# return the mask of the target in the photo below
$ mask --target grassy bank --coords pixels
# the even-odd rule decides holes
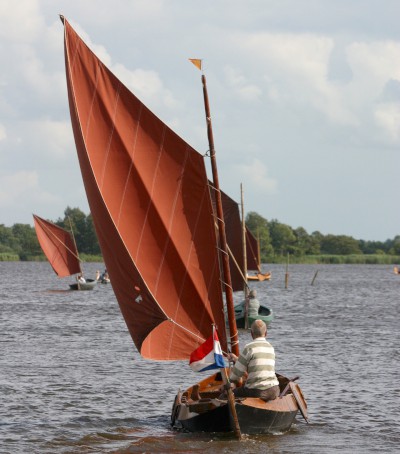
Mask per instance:
[[[391,265],[400,264],[400,256],[396,256],[377,254],[366,255],[360,254],[362,255],[312,255],[299,257],[293,256],[289,256],[289,263],[294,264],[370,264]],[[264,263],[286,264],[288,259],[287,256],[276,256],[274,257],[268,257]]]
[[[103,260],[102,256],[98,256],[82,254],[80,256],[81,261],[86,263],[93,262],[103,262]],[[8,253],[0,253],[0,261],[22,261],[21,258],[20,258],[18,254]],[[45,256],[44,255],[40,255],[38,256],[31,256],[27,257],[27,259],[23,261],[29,261],[38,262],[45,261],[47,260]]]
[[[289,256],[289,264],[365,264],[396,265],[400,264],[400,256],[395,256],[379,254],[364,255],[313,255],[297,257],[298,256]],[[262,263],[287,264],[287,256],[275,256],[273,257],[267,257]],[[82,254],[80,257],[83,263],[96,262],[96,263],[103,262],[102,256],[97,256]],[[20,257],[16,254],[10,253],[0,253],[0,261],[20,261]],[[46,261],[45,255],[28,257],[27,261]]]

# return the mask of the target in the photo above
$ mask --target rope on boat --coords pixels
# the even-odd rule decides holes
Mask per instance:
[[[167,320],[171,322],[177,326],[178,327],[189,333],[200,340],[201,342],[205,342],[206,338],[205,340],[202,336],[200,336],[187,328],[184,326],[178,323],[174,320],[172,318],[168,317]]]
[[[232,336],[230,336],[230,339],[231,347],[235,345],[238,345],[239,343],[239,341],[238,340],[234,342],[231,340],[235,337],[238,336],[238,332],[237,332]]]

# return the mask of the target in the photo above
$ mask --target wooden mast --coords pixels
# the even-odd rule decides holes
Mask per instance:
[[[81,260],[79,256],[79,252],[77,246],[74,234],[71,220],[69,216],[67,216],[69,221],[71,233],[73,240],[77,253],[77,258],[79,262],[80,274],[83,275],[81,264]],[[78,283],[78,288],[79,286],[79,281]]]
[[[229,259],[224,220],[223,214],[222,201],[219,183],[218,172],[217,168],[213,135],[211,118],[209,104],[207,88],[205,75],[202,73],[202,79],[204,100],[207,126],[207,132],[210,150],[210,156],[213,178],[213,183],[215,190],[215,194],[218,229],[220,242],[224,279],[228,319],[230,332],[231,346],[232,353],[239,357],[239,348],[238,333],[237,329],[234,309],[232,285],[229,264]]]
[[[205,75],[202,73],[202,79],[207,128],[207,132],[210,150],[210,156],[215,194],[218,228],[224,276],[224,280],[226,300],[230,333],[231,351],[237,356],[239,356],[239,342],[234,309],[232,284],[229,263],[228,248],[226,238],[225,226],[223,214],[222,202],[215,153],[211,119]],[[228,399],[228,403],[233,423],[233,429],[236,436],[240,441],[241,437],[241,431],[236,411],[234,394],[230,386],[229,380],[225,367],[220,371],[223,372],[223,378],[226,388]]]

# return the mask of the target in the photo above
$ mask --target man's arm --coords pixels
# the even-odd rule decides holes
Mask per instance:
[[[241,354],[240,354],[231,370],[230,376],[230,380],[236,383],[238,383],[243,376],[247,371],[248,359],[247,360],[248,353],[246,349],[246,347]]]

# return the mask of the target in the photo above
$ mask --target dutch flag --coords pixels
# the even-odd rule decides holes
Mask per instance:
[[[217,333],[213,325],[213,334],[201,345],[191,354],[189,364],[192,369],[196,372],[201,372],[216,369],[224,368],[225,366],[222,350],[220,344]]]

